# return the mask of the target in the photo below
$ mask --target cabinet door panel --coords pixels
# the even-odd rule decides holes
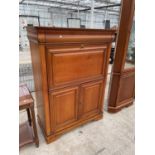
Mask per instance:
[[[82,105],[81,111],[80,113],[82,117],[89,116],[99,113],[102,111],[102,100],[103,86],[103,82],[101,81],[97,82],[95,82],[86,84],[81,86],[81,90],[80,95],[81,97],[80,102],[81,107]]]
[[[76,86],[75,88],[65,89],[60,91],[54,92],[50,94],[51,114],[51,126],[52,124],[54,129],[55,127],[55,130],[59,130],[72,123],[76,121],[77,119],[77,112],[78,106],[77,108],[78,100],[78,89]]]
[[[106,58],[105,54],[106,52],[106,48],[104,47],[101,48],[95,49],[82,49],[78,51],[74,50],[72,52],[71,50],[67,52],[67,51],[51,53],[48,53],[48,57],[52,57],[50,58],[48,58],[48,65],[49,63],[51,67],[49,70],[49,83],[50,87],[68,83],[70,83],[78,81],[85,80],[98,77],[103,77]]]

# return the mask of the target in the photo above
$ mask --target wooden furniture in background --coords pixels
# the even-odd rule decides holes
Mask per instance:
[[[27,27],[28,36],[30,43],[31,54],[33,69],[36,95],[38,111],[38,121],[41,128],[44,134],[47,144],[53,141],[62,134],[69,130],[85,123],[92,120],[97,120],[102,118],[103,112],[103,101],[108,68],[109,58],[111,47],[111,43],[115,36],[115,30],[83,29],[79,29],[71,28],[73,29],[61,28],[33,27]]]
[[[128,48],[129,40],[132,26],[134,14],[135,5],[135,1],[133,0],[122,0],[122,4],[120,22],[119,29],[116,42],[115,57],[114,63],[112,71],[112,75],[111,80],[109,92],[108,111],[111,112],[116,112],[120,110],[124,107],[128,106],[132,104],[134,100],[135,86],[135,68],[133,67],[126,69],[124,68],[126,59],[126,56]]]
[[[32,97],[27,87],[25,86],[27,85],[20,85],[19,90],[19,110],[26,110],[27,112],[28,117],[28,121],[20,125],[19,130],[19,147],[21,147],[27,144],[32,143],[34,142],[38,148],[39,144],[39,143],[37,131],[35,119],[34,104],[33,98]]]

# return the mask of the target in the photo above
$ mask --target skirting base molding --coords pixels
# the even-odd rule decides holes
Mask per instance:
[[[48,135],[50,136],[46,135],[46,134],[41,122],[39,116],[37,116],[38,120],[38,123],[43,133],[45,139],[47,143],[48,144],[56,140],[62,135],[67,132],[79,126],[83,125],[88,122],[93,121],[97,121],[103,118],[103,114],[101,114],[103,113],[99,114],[93,117],[86,119],[88,120],[84,119],[83,121],[79,121],[74,125],[64,129],[58,132],[57,132],[54,134]]]
[[[109,106],[108,107],[108,112],[111,113],[115,113],[123,109],[124,108],[129,106],[133,104],[133,101],[131,101],[129,102],[115,107]]]

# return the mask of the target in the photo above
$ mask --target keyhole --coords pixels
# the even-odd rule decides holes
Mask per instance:
[[[81,48],[84,48],[84,46],[85,45],[81,44]]]

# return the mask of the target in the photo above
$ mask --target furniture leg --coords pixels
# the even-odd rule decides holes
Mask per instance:
[[[38,148],[39,146],[39,141],[37,131],[36,122],[35,118],[34,105],[33,105],[29,108],[31,109],[32,123],[34,133],[35,143]]]
[[[26,110],[27,112],[28,120],[30,127],[31,125],[31,120],[32,122],[31,118],[30,109],[28,108]]]

